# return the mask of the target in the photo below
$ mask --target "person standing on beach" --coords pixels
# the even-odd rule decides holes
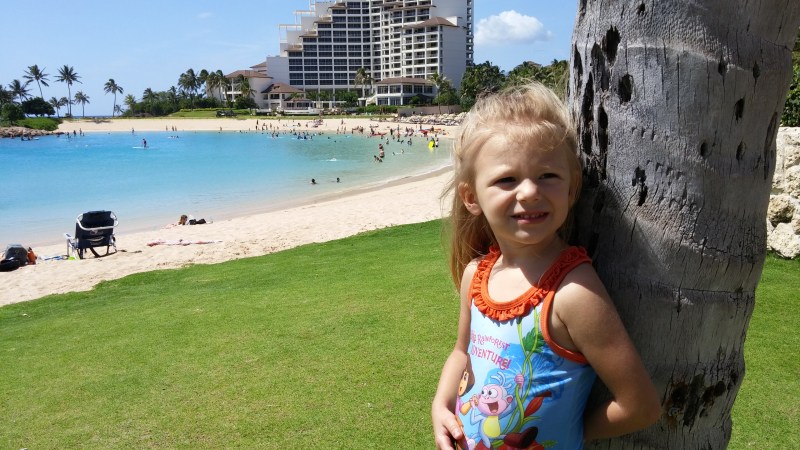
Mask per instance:
[[[616,436],[642,429],[656,422],[661,414],[659,396],[585,250],[565,242],[567,219],[581,189],[581,164],[577,154],[577,138],[568,111],[554,93],[539,83],[512,88],[479,100],[465,119],[455,145],[455,168],[450,190],[453,194],[450,266],[453,279],[462,296],[455,348],[445,362],[431,409],[434,438],[437,449],[452,449],[535,448],[581,449],[585,441]],[[598,376],[610,392],[610,399],[589,411],[584,411],[592,385]]]

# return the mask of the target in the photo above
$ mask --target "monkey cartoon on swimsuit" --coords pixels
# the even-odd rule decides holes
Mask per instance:
[[[481,443],[488,449],[492,448],[492,440],[503,438],[500,420],[513,412],[516,407],[516,403],[508,390],[513,389],[513,385],[507,388],[505,376],[501,371],[489,378],[497,383],[484,385],[480,394],[472,397],[471,402],[473,406],[470,420],[472,424],[480,423],[479,430]],[[520,389],[525,379],[520,374],[514,377],[514,383]]]

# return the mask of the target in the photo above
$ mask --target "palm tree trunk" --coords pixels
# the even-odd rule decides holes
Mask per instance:
[[[584,191],[576,212],[578,240],[588,248],[603,279],[662,396],[663,415],[659,424],[633,435],[596,444],[596,448],[671,448],[692,449],[725,448],[732,432],[730,413],[744,374],[743,344],[766,251],[765,220],[775,159],[775,138],[791,74],[791,49],[800,20],[800,3],[792,0],[720,0],[703,2],[665,1],[581,0],[573,36],[569,101],[578,123],[580,145],[585,164]],[[603,398],[602,389],[596,390],[593,400]]]

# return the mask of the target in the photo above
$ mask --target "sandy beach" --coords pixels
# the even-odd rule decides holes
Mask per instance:
[[[127,234],[116,233],[118,253],[106,257],[77,260],[42,260],[11,272],[0,272],[0,306],[39,298],[50,294],[89,290],[99,282],[151,270],[177,268],[193,264],[211,264],[239,258],[259,256],[304,244],[338,239],[366,231],[404,224],[421,222],[441,218],[448,213],[449,202],[440,200],[442,193],[451,176],[450,171],[446,170],[424,176],[409,178],[367,191],[353,191],[334,198],[318,201],[287,209],[233,218],[203,225],[166,227],[150,231]],[[82,121],[64,122],[59,131],[105,132],[138,130],[145,131],[161,131],[174,126],[179,131],[255,131],[256,118],[241,119],[116,119],[112,121]],[[368,134],[371,126],[378,132],[387,132],[389,128],[420,127],[416,124],[350,119],[328,119],[315,129],[328,132],[363,127]],[[66,255],[66,244],[33,248],[38,255]],[[310,121],[293,119],[267,120],[270,125],[284,127],[311,125]],[[446,138],[453,135],[456,127],[435,125],[440,135]]]

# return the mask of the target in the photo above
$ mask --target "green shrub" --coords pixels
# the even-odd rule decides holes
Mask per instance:
[[[52,131],[56,131],[61,121],[60,119],[50,118],[26,118],[21,120],[17,121],[18,125],[21,126],[32,129],[41,130]]]
[[[781,125],[789,127],[795,127],[800,126],[800,62],[795,61],[793,68],[793,77],[785,103],[783,114],[781,118]]]
[[[0,111],[0,122],[4,125],[12,125],[25,118],[25,116],[21,106],[11,103],[6,103]]]

